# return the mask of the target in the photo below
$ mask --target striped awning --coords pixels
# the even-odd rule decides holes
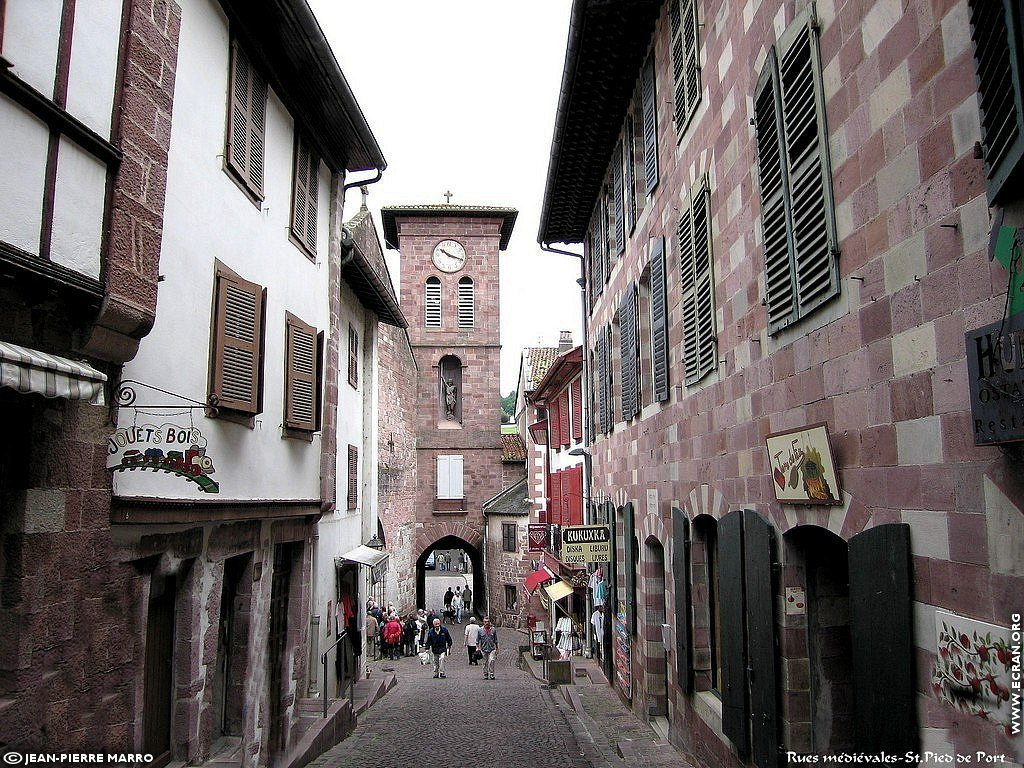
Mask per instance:
[[[36,393],[48,398],[63,398],[89,401],[95,404],[103,404],[103,386],[107,379],[106,375],[86,364],[8,343],[0,342],[0,386],[9,387],[23,393]]]

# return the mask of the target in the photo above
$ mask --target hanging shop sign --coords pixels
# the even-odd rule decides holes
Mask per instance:
[[[830,445],[826,423],[820,423],[766,436],[766,443],[773,480],[773,487],[776,499],[781,503],[819,505],[842,505],[842,494]]]
[[[974,441],[976,445],[990,445],[1024,440],[1024,312],[965,334]]]
[[[544,551],[548,538],[548,524],[528,524],[528,531],[529,551]]]
[[[567,564],[604,563],[610,562],[611,550],[611,540],[610,531],[608,526],[593,525],[589,526],[567,526],[562,528],[561,535],[561,560]]]
[[[204,493],[219,493],[219,484],[209,477],[215,470],[212,458],[206,455],[207,441],[199,429],[191,425],[166,422],[161,424],[137,424],[117,430],[108,440],[107,469],[115,472],[148,470],[173,474],[195,483]]]

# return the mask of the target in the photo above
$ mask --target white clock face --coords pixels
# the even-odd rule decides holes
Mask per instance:
[[[448,273],[453,273],[462,269],[466,261],[466,254],[465,249],[459,242],[452,240],[443,240],[434,247],[432,258],[433,262],[438,269]]]

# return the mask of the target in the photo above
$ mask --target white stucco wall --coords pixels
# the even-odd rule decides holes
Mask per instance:
[[[107,169],[105,165],[66,138],[60,140],[55,190],[51,242],[51,260],[96,279],[100,277],[100,264]]]
[[[0,153],[0,198],[4,202],[0,207],[0,240],[33,254],[38,254],[48,139],[48,130],[45,124],[3,96],[0,97],[0,134],[3,138],[4,149]]]
[[[329,329],[327,260],[311,261],[289,238],[294,130],[293,121],[272,91],[268,99],[266,118],[264,200],[258,208],[223,170],[230,42],[227,22],[219,8],[207,0],[182,2],[182,20],[172,122],[167,191],[156,324],[142,344],[137,358],[126,366],[125,376],[203,401],[207,398],[215,260],[219,260],[242,277],[267,288],[263,381],[263,412],[256,417],[255,428],[206,417],[201,410],[192,411],[192,420],[208,440],[207,452],[217,469],[212,478],[220,484],[219,499],[320,499],[320,435],[314,435],[312,443],[283,437],[285,337],[285,312],[290,312],[321,331]],[[115,493],[124,496],[154,496],[164,498],[212,498],[190,482],[163,472],[115,472]],[[326,254],[330,173],[321,165],[318,244],[320,254]],[[135,417],[132,409],[122,409],[120,426],[130,425]],[[168,401],[168,397],[139,390],[141,396]]]
[[[46,97],[52,98],[54,89],[57,56],[63,1],[59,0],[11,0],[6,3],[4,22],[3,45],[3,56],[13,63],[13,72]]]
[[[67,110],[102,137],[109,138],[110,134],[120,36],[122,8],[122,0],[90,0],[76,3],[74,26],[74,33],[67,94]]]

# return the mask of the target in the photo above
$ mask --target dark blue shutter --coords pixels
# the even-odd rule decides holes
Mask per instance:
[[[672,548],[672,568],[674,584],[676,667],[678,685],[684,694],[692,694],[693,686],[691,623],[690,572],[690,532],[689,520],[681,509],[674,507],[672,511]]]
[[[1024,153],[1024,95],[1021,82],[1022,69],[1021,8],[1019,0],[970,0],[970,16],[977,74],[989,199],[999,203],[1005,183],[1014,175]]]
[[[600,199],[593,215],[591,268],[592,278],[592,290],[595,297],[601,295],[606,281],[605,264],[606,237],[604,227],[603,203]]]
[[[717,525],[721,643],[720,649],[722,672],[721,687],[723,732],[739,753],[745,755],[748,751],[748,707],[746,679],[745,615],[746,611],[743,567],[744,563],[743,550],[742,511],[736,510],[723,517]]]
[[[637,292],[634,286],[629,286],[622,298],[619,307],[620,362],[622,419],[628,420],[634,417],[638,411],[638,379],[637,375],[638,361],[636,309],[637,309]]]
[[[758,768],[776,768],[779,762],[778,747],[778,718],[776,668],[775,620],[774,614],[775,596],[772,566],[774,550],[774,528],[756,512],[748,509],[743,511],[744,601],[746,605],[749,701],[750,707],[751,759]]]
[[[669,399],[668,324],[667,291],[665,261],[665,244],[664,237],[658,237],[655,241],[650,261],[651,345],[654,399],[658,402],[663,402]]]
[[[642,72],[641,93],[643,129],[644,163],[644,170],[646,192],[649,196],[659,182],[657,114],[656,83],[653,52],[647,60]]]
[[[622,145],[617,143],[613,154],[611,172],[612,176],[614,229],[615,245],[615,257],[621,256],[625,248],[625,229],[623,175],[622,161],[623,157]]]
[[[850,611],[855,711],[855,741],[858,752],[875,753],[883,751],[900,754],[918,749],[917,735],[915,679],[916,661],[913,642],[911,587],[910,529],[905,523],[879,525],[852,537],[849,542]]]
[[[597,374],[595,378],[598,419],[598,430],[602,435],[608,432],[607,412],[607,397],[608,353],[604,328],[598,330],[597,345]]]
[[[627,116],[625,127],[625,136],[623,146],[624,196],[627,235],[632,233],[635,227],[637,214],[636,195],[635,162],[635,130],[633,113]]]

